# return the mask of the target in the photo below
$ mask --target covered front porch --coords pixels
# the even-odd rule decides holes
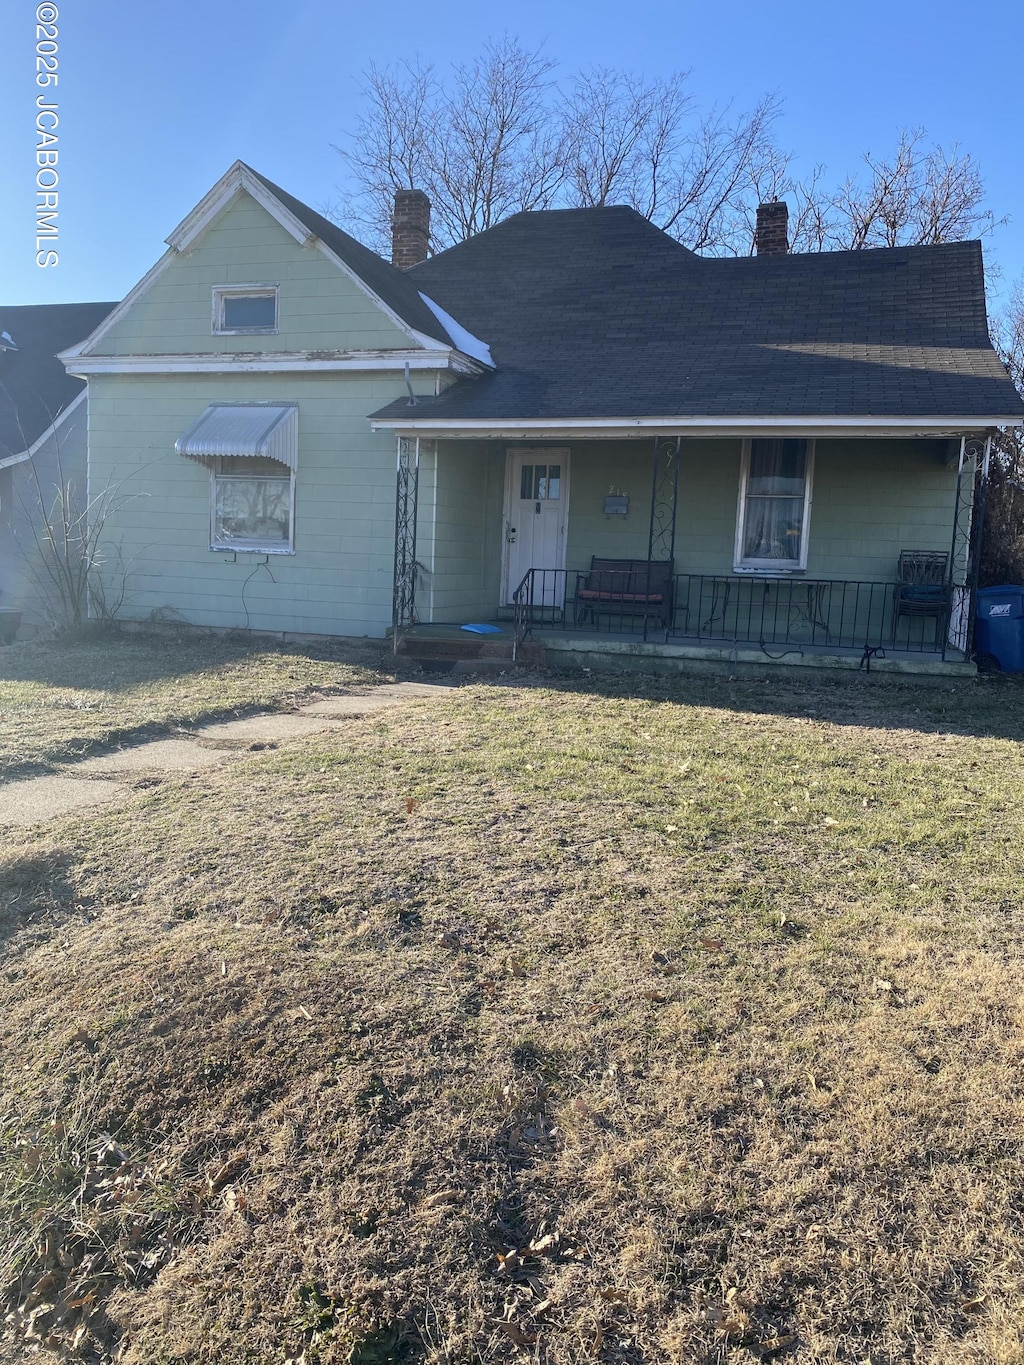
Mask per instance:
[[[541,652],[552,661],[606,662],[611,666],[766,663],[803,667],[948,674],[970,671],[974,545],[987,451],[985,434],[902,434],[888,432],[799,435],[653,435],[613,440],[592,435],[530,440],[399,437],[395,596],[395,647],[422,627],[452,627],[455,650],[463,624],[496,624],[489,653]]]

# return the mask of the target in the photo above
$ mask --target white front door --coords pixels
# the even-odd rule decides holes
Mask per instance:
[[[504,556],[502,582],[502,602],[510,605],[516,591],[529,569],[559,571],[565,568],[568,501],[569,449],[564,447],[510,449],[507,454],[504,523]],[[562,606],[565,589],[565,575],[562,571],[535,575],[533,599],[535,605]]]

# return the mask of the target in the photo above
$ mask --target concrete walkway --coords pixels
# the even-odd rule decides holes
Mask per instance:
[[[367,694],[323,698],[291,713],[269,712],[242,719],[199,726],[182,738],[155,740],[115,750],[67,765],[61,774],[25,779],[0,785],[0,828],[27,827],[127,798],[132,789],[124,779],[192,772],[233,760],[257,746],[274,746],[298,737],[343,728],[349,722],[411,701],[449,694],[452,684],[404,682],[384,685]]]

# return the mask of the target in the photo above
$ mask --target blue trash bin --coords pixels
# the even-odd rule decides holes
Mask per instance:
[[[977,595],[975,638],[975,651],[977,656],[988,655],[995,659],[1003,672],[1024,672],[1024,585],[1003,585],[980,589]]]

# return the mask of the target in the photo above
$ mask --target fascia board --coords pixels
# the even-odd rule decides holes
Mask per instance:
[[[187,252],[222,210],[243,187],[246,179],[244,168],[237,160],[165,239],[169,247],[178,254]]]
[[[450,349],[446,344],[415,329],[407,327],[407,331],[418,343],[427,349]],[[481,365],[480,372],[485,372],[485,367]]]
[[[519,420],[455,419],[447,421],[426,415],[419,417],[370,418],[371,429],[410,432],[433,437],[469,437],[486,435],[507,439],[548,439],[562,435],[640,437],[652,432],[712,436],[756,436],[764,432],[818,436],[840,435],[951,436],[997,427],[1020,425],[1021,416],[881,417],[721,417],[643,417],[624,419],[525,419]]]
[[[339,256],[318,236],[308,228],[259,180],[244,167],[239,166],[240,185],[303,246],[313,246],[345,276],[405,335],[416,344],[429,349],[451,349],[451,347],[416,330],[396,312]]]
[[[96,345],[130,310],[134,305],[149,289],[177,257],[177,253],[173,249],[169,249],[134,287],[122,301],[99,325],[88,337],[81,342],[59,353],[57,357],[65,366],[69,373],[76,373],[70,364],[81,357],[90,355]]]
[[[408,324],[368,286],[361,276],[350,267],[317,236],[307,233],[307,237],[323,256],[336,266],[403,334],[416,344],[425,345],[427,338]],[[452,348],[432,338],[430,349],[442,347],[448,351]]]
[[[435,371],[459,368],[464,359],[460,353],[451,351],[426,353],[420,350],[344,352],[250,352],[208,354],[204,353],[173,355],[132,355],[81,357],[71,363],[71,372],[82,377],[105,374],[148,374],[249,373],[377,371],[403,372],[407,366],[410,371]]]
[[[31,459],[56,432],[73,412],[83,404],[87,396],[87,387],[83,387],[73,400],[60,411],[55,419],[36,440],[29,448],[16,454],[0,459],[0,469],[11,467]]]

